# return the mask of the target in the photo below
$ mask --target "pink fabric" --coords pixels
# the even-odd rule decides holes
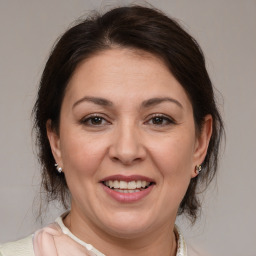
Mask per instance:
[[[87,256],[97,256],[92,252],[88,251],[85,247],[75,241],[67,235],[63,233],[60,227],[57,223],[54,223],[36,232],[34,236],[33,243],[34,248],[35,256]]]

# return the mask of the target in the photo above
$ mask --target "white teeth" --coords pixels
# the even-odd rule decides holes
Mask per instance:
[[[114,184],[114,188],[119,188],[119,181],[116,180],[112,183]]]
[[[141,181],[140,180],[136,182],[136,188],[141,188]]]
[[[112,188],[117,191],[121,190],[121,192],[126,193],[132,193],[133,191],[137,192],[141,190],[138,190],[149,186],[150,184],[150,182],[140,180],[136,181],[131,181],[127,182],[125,181],[111,180],[107,180],[109,181],[105,181],[104,184],[109,187]],[[123,192],[126,191],[128,192]]]
[[[137,185],[136,187],[136,181],[131,181],[129,182],[128,183],[128,189],[136,189]]]
[[[131,193],[140,192],[140,190],[139,189],[133,190],[129,189],[131,190],[125,190],[117,189],[113,189],[116,191],[122,193]]]
[[[119,184],[120,189],[127,189],[128,187],[128,183],[124,181],[120,181],[120,186]]]

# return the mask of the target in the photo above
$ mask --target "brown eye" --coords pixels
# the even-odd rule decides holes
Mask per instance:
[[[176,123],[172,120],[172,119],[166,116],[162,115],[158,115],[154,116],[147,121],[148,124],[156,126],[164,126]]]
[[[82,120],[81,119],[81,123],[84,125],[91,126],[101,126],[107,124],[108,124],[110,123],[103,118],[104,117],[98,116],[91,116],[87,117]]]
[[[101,117],[94,117],[90,118],[90,123],[93,125],[101,125],[103,120],[103,118]]]
[[[164,121],[165,121],[163,117],[154,117],[156,118],[152,118],[152,123],[158,125],[162,125]]]

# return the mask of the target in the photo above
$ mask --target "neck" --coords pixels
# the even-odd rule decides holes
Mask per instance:
[[[157,255],[170,256],[175,256],[177,248],[176,237],[174,233],[174,221],[169,223],[169,225],[165,225],[157,230],[139,235],[134,238],[120,238],[104,232],[94,225],[87,220],[80,216],[75,212],[71,211],[64,220],[64,223],[71,232],[81,240],[87,243],[91,244],[98,250],[106,255],[117,256],[121,255],[124,256],[132,255],[141,256],[153,256]]]

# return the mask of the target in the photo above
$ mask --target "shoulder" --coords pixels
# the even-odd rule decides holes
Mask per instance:
[[[23,239],[13,242],[11,242],[0,245],[0,256],[34,256],[33,244],[32,239],[32,235],[29,236]]]

